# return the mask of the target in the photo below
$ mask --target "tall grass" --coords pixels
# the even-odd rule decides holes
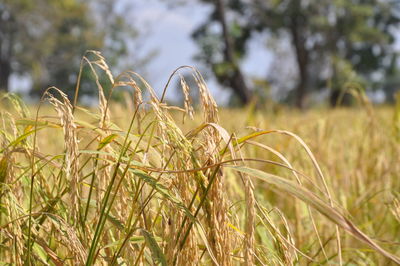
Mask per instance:
[[[173,265],[254,265],[352,264],[377,265],[400,263],[399,255],[400,204],[398,110],[390,116],[391,109],[376,110],[368,105],[367,110],[314,111],[300,115],[289,111],[274,114],[255,111],[251,108],[238,110],[219,110],[199,72],[189,67],[180,68],[170,77],[180,80],[184,98],[183,108],[164,103],[165,90],[160,99],[149,84],[134,72],[127,71],[114,78],[101,54],[90,50],[82,60],[82,66],[92,69],[99,96],[98,110],[78,106],[79,82],[73,102],[58,88],[49,88],[43,96],[39,106],[33,115],[20,99],[11,94],[4,95],[1,102],[0,197],[0,260],[1,264],[64,265],[145,265],[150,264]],[[109,101],[112,92],[123,87],[130,90],[124,106]],[[195,115],[189,94],[190,89],[199,89],[200,105]],[[198,88],[189,88],[188,83],[177,74],[183,71],[191,71]],[[104,88],[99,79],[102,74],[108,78],[112,88]],[[182,123],[179,113],[194,119]]]

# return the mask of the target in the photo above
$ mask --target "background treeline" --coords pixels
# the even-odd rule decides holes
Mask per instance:
[[[350,104],[352,99],[345,95],[342,100],[341,94],[349,84],[358,84],[371,95],[379,94],[390,103],[400,83],[396,44],[400,30],[400,2],[396,0],[324,0],[316,1],[294,0],[199,0],[195,3],[209,6],[211,11],[202,24],[193,31],[192,36],[200,48],[196,58],[204,73],[214,77],[222,86],[232,91],[231,104],[246,104],[255,99],[264,102],[271,98],[272,87],[279,91],[279,101],[302,108],[318,101],[325,100],[334,106],[339,102]],[[0,5],[0,90],[8,90],[11,76],[26,77],[31,81],[31,94],[38,94],[50,85],[73,90],[77,79],[81,57],[87,49],[101,50],[113,67],[126,67],[124,58],[129,58],[129,68],[140,68],[156,58],[151,54],[143,55],[139,58],[132,48],[140,49],[140,40],[146,37],[142,29],[135,27],[134,18],[128,15],[126,1],[36,0],[1,0]],[[273,65],[263,79],[246,76],[242,69],[243,61],[249,53],[249,42],[262,35],[267,37],[265,48],[275,52]],[[162,0],[170,5],[170,13],[179,5],[190,5],[195,2],[178,0]],[[83,82],[81,92],[87,95],[95,94],[95,89]],[[84,81],[90,81],[89,71],[84,71]],[[287,75],[287,68],[295,69],[295,75]],[[320,94],[324,97],[312,97]]]

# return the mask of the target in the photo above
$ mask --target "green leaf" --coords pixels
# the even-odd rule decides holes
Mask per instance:
[[[134,235],[129,238],[129,242],[132,244],[136,244],[143,243],[145,240],[144,236],[138,236]],[[116,241],[111,243],[104,246],[103,249],[106,248],[114,247],[122,245],[125,240],[126,239],[120,239]],[[156,237],[157,241],[162,241],[162,239],[161,238],[157,238]]]
[[[36,243],[33,244],[33,249],[37,255],[42,261],[46,261],[47,259],[47,255],[46,253],[41,246]]]
[[[120,220],[109,214],[106,215],[108,216],[106,216],[109,221],[113,224],[121,231],[125,228],[123,224]]]
[[[15,140],[10,143],[9,144],[6,148],[2,149],[0,152],[1,153],[7,148],[12,146],[16,146],[22,142],[26,139],[32,134],[35,132],[35,129],[34,129],[32,130],[31,130],[21,135],[15,139]],[[39,131],[40,130],[44,128],[37,128],[36,131]]]
[[[141,229],[141,232],[145,239],[145,240],[151,251],[152,256],[153,260],[157,263],[159,263],[164,266],[168,265],[167,264],[166,259],[162,251],[154,237],[153,234],[143,229]]]
[[[171,194],[169,190],[155,179],[141,170],[133,169],[129,169],[130,172],[132,172],[141,179],[156,190],[159,193],[167,199],[174,203],[178,208],[182,209],[190,220],[194,222],[195,218],[182,202],[181,200]]]
[[[0,185],[5,182],[5,179],[7,175],[8,163],[8,161],[7,156],[3,156],[0,161]]]
[[[17,120],[16,121],[16,125],[27,126],[32,126],[43,127],[60,128],[62,127],[58,124],[48,121],[42,120],[30,119],[19,119]]]
[[[101,140],[98,146],[98,150],[100,150],[106,146],[106,145],[110,143],[117,137],[119,136],[116,134],[112,134],[108,136]]]

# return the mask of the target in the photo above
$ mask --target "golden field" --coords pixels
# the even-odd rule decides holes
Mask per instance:
[[[163,102],[146,83],[130,72],[113,78],[101,58],[89,66],[99,65],[115,87],[129,87],[132,92],[124,104],[110,102],[99,82],[99,108],[83,108],[71,101],[59,90],[52,88],[45,93],[39,106],[26,108],[22,101],[11,95],[4,95],[1,101],[0,201],[0,264],[5,265],[109,265],[242,265],[319,265],[323,264],[354,265],[387,265],[400,263],[400,107],[375,107],[365,102],[354,108],[318,109],[301,112],[283,107],[259,110],[251,106],[240,109],[218,109],[199,72],[193,71],[201,100],[198,107],[191,109],[187,84],[181,80],[185,101],[183,107],[171,107]],[[142,97],[141,91],[145,88],[149,97]]]

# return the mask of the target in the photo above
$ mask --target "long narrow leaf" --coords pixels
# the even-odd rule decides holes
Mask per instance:
[[[318,211],[337,225],[341,227],[355,237],[368,245],[375,250],[396,263],[400,265],[400,258],[386,251],[377,244],[369,237],[354,225],[350,220],[345,217],[337,210],[324,201],[312,192],[301,186],[287,179],[255,169],[243,166],[224,166],[230,168],[231,168],[239,172],[245,173],[250,175],[275,186],[280,190],[287,192],[305,202]]]

